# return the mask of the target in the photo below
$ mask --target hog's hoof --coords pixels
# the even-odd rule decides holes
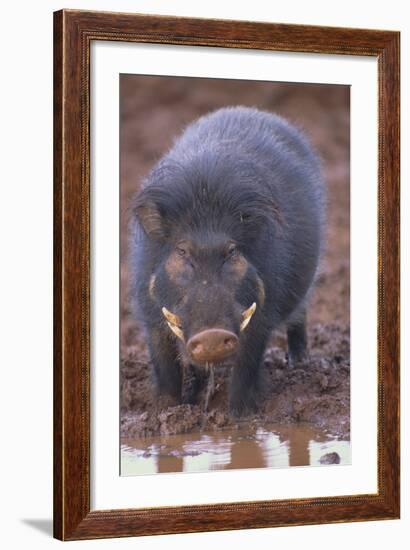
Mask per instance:
[[[306,351],[305,352],[296,354],[292,353],[286,353],[286,361],[287,367],[291,369],[296,368],[300,368],[307,367],[309,362],[309,355]]]
[[[158,411],[165,410],[171,407],[177,406],[181,404],[181,399],[175,396],[173,396],[166,394],[161,394],[157,396],[156,405],[156,407]]]
[[[182,404],[194,405],[198,404],[199,400],[199,392],[194,390],[188,389],[188,390],[184,392],[182,399]]]

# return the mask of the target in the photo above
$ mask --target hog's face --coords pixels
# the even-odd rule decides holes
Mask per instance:
[[[197,365],[229,363],[233,361],[240,348],[240,340],[254,314],[263,289],[263,285],[254,268],[241,251],[237,243],[226,234],[214,232],[199,232],[184,236],[179,235],[166,241],[160,263],[150,278],[149,289],[151,297],[161,308],[163,320],[178,340],[181,353],[185,359]]]

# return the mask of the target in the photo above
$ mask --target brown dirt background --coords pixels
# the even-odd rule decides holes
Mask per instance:
[[[138,189],[144,176],[190,122],[205,113],[227,105],[246,105],[280,114],[304,130],[321,159],[327,194],[327,215],[326,248],[308,310],[308,330],[310,345],[310,360],[298,369],[287,369],[285,358],[286,340],[282,331],[274,335],[265,357],[264,380],[260,414],[246,420],[251,423],[268,422],[311,422],[347,439],[350,432],[350,126],[350,87],[337,85],[301,84],[153,76],[120,75],[120,114],[121,294],[120,305],[121,407],[121,432],[123,436],[136,437],[147,435],[177,433],[201,429],[219,429],[238,424],[229,416],[226,406],[226,391],[228,383],[228,372],[216,373],[216,389],[206,412],[199,406],[182,405],[175,407],[162,406],[156,398],[149,378],[149,361],[142,331],[131,315],[128,292],[127,239],[127,209],[131,198]]]

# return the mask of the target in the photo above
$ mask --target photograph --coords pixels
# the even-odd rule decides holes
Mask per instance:
[[[258,468],[320,467],[350,464],[350,85],[119,74],[120,155],[120,476]]]

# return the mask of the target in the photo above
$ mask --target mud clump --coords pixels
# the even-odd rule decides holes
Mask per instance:
[[[282,334],[273,339],[265,354],[263,369],[263,379],[259,412],[239,420],[228,413],[228,392],[230,369],[216,369],[213,393],[205,410],[206,389],[202,392],[198,405],[177,404],[158,398],[150,377],[150,367],[148,356],[145,361],[128,358],[121,362],[121,436],[130,438],[187,433],[194,431],[217,431],[227,427],[234,428],[246,423],[257,426],[269,423],[310,423],[327,431],[340,439],[350,439],[350,396],[349,327],[334,323],[327,326],[319,324],[312,327],[310,333],[311,346],[309,359],[291,369],[288,364]]]

